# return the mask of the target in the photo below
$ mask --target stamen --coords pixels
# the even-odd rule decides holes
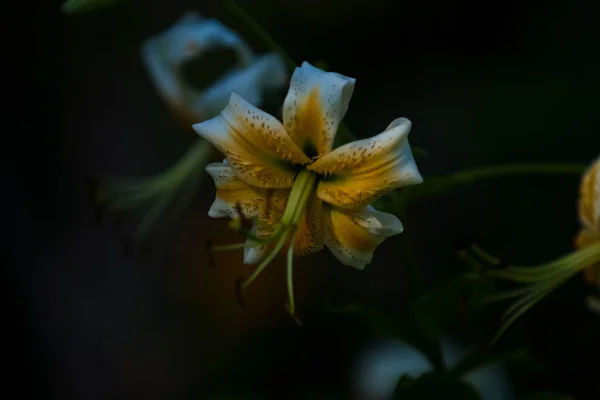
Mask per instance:
[[[220,252],[234,250],[242,249],[245,247],[246,243],[236,243],[234,244],[224,245],[220,245],[212,246],[212,250],[216,252]]]
[[[287,307],[290,314],[294,319],[298,325],[303,325],[299,318],[295,314],[295,305],[293,283],[293,257],[294,253],[295,231],[291,236],[291,243],[288,249],[287,256],[287,278],[286,280],[287,284],[288,296],[288,300]]]
[[[273,260],[280,252],[289,238],[290,243],[287,254],[287,273],[288,305],[290,314],[300,326],[301,322],[295,315],[295,308],[293,288],[293,266],[294,244],[296,229],[298,223],[304,214],[309,200],[314,194],[314,188],[316,187],[317,175],[309,170],[302,170],[297,176],[293,185],[281,219],[271,234],[265,237],[258,237],[253,232],[248,229],[243,227],[240,220],[232,220],[229,226],[242,233],[252,242],[257,245],[271,243],[277,241],[273,249],[248,278],[242,281],[238,282],[238,295],[241,299],[241,292],[247,288]]]
[[[530,267],[509,267],[499,270],[495,269],[487,272],[489,276],[499,279],[509,280],[518,283],[527,283],[525,287],[504,292],[485,297],[483,302],[490,302],[513,298],[518,298],[505,312],[502,317],[502,325],[494,337],[492,343],[496,342],[501,336],[517,319],[551,292],[578,273],[587,268],[600,262],[600,242],[574,252],[542,266]],[[496,259],[475,246],[470,249],[482,259],[487,259],[489,263],[495,263]]]
[[[212,239],[208,238],[206,242],[206,249],[208,257],[209,265],[215,267],[216,263],[214,260],[214,252],[220,252],[234,250],[243,249],[247,243],[238,243],[226,245],[212,245]]]
[[[246,289],[260,274],[271,262],[278,254],[284,246],[287,235],[282,235],[275,247],[267,257],[255,270],[250,277],[244,280],[240,287],[242,291]]]
[[[512,306],[510,310],[515,312],[511,315],[507,313],[503,316],[504,322],[492,340],[492,344],[496,342],[509,327],[523,314],[527,311],[544,297],[554,288],[549,287],[537,292],[533,292],[526,296],[517,303]]]

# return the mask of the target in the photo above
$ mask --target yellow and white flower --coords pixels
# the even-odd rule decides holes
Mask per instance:
[[[579,217],[582,227],[575,239],[575,246],[581,249],[596,244],[600,244],[600,156],[589,168],[583,177],[580,187],[580,194],[578,208]],[[600,263],[585,267],[584,274],[587,281],[591,284],[597,285],[600,291]]]
[[[216,117],[193,126],[194,130],[224,154],[225,162],[209,164],[206,169],[213,178],[217,189],[216,199],[209,211],[210,217],[254,218],[254,225],[244,246],[244,261],[249,264],[263,261],[241,287],[246,287],[287,244],[288,250],[288,286],[290,309],[293,315],[293,299],[291,277],[292,257],[312,253],[327,246],[341,263],[360,269],[371,262],[374,250],[386,238],[403,232],[402,224],[396,216],[375,210],[370,204],[392,189],[423,182],[407,140],[412,123],[406,118],[397,118],[381,133],[373,137],[346,144],[332,150],[336,132],[346,112],[355,84],[354,79],[335,73],[327,73],[306,62],[293,73],[289,90],[283,105],[283,122],[253,106],[237,94],[232,94],[227,107]]]
[[[264,90],[280,88],[286,84],[288,76],[286,65],[281,57],[274,52],[261,56],[255,56],[249,46],[234,32],[215,19],[204,19],[196,12],[187,12],[171,27],[162,33],[147,40],[142,47],[142,59],[151,79],[168,106],[183,120],[192,123],[210,118],[216,115],[227,105],[230,95],[234,92],[242,96],[252,104],[258,106],[262,103]],[[208,51],[218,48],[228,48],[233,50],[237,59],[237,63],[208,88],[201,91],[194,88],[184,79],[182,68],[184,64]]]

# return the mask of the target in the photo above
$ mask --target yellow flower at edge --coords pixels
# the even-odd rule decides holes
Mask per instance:
[[[294,314],[292,279],[292,257],[313,253],[327,246],[341,263],[361,269],[371,262],[374,250],[386,238],[403,232],[402,224],[396,216],[375,210],[370,204],[392,189],[423,182],[407,141],[412,122],[405,118],[397,118],[381,133],[373,137],[346,144],[332,150],[336,132],[346,112],[355,84],[354,79],[335,73],[325,72],[306,62],[293,73],[283,108],[283,122],[253,106],[236,94],[232,94],[228,105],[218,116],[192,126],[196,132],[215,146],[225,157],[224,163],[212,163],[205,169],[213,177],[217,189],[216,198],[209,211],[211,217],[230,217],[236,222],[243,218],[253,218],[254,223],[244,247],[244,260],[248,265],[262,261],[251,277],[244,281],[242,289],[248,286],[285,246],[288,254],[288,288],[290,313]]]
[[[582,227],[575,239],[575,247],[580,248],[584,248],[596,243],[600,243],[600,157],[594,161],[583,177],[580,188],[580,195],[578,207],[578,212]],[[584,271],[584,275],[587,282],[591,284],[596,284],[600,289],[600,264],[595,264],[587,267]]]

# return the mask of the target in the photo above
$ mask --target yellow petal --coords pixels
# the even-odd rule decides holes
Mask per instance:
[[[600,158],[598,158],[590,167],[584,175],[581,183],[578,209],[581,222],[588,228],[594,230],[600,237]]]
[[[575,248],[583,248],[591,245],[600,241],[600,233],[596,229],[582,228],[578,234],[575,239]],[[592,285],[600,284],[600,264],[595,264],[588,267],[584,270],[584,277],[587,282]]]
[[[358,209],[372,203],[378,198],[389,191],[397,188],[422,182],[422,178],[414,160],[407,138],[411,127],[411,122],[405,118],[399,118],[392,122],[385,131],[371,138],[356,141],[342,146],[307,166],[306,168],[326,176],[320,180],[317,189],[317,196],[325,202],[345,209]]]
[[[216,198],[209,210],[209,216],[213,218],[229,217],[235,219],[242,217],[248,219],[258,216],[264,209],[266,202],[267,194],[267,190],[255,188],[236,178],[233,170],[230,165],[223,163],[211,163],[206,168],[206,170],[214,180],[216,188]],[[242,214],[240,217],[240,210]]]
[[[251,232],[258,237],[264,238],[272,235],[276,227],[276,223],[280,220],[285,208],[289,194],[289,190],[268,190],[265,200],[264,206],[259,216],[254,220]],[[259,244],[247,239],[244,250],[244,264],[255,264],[262,260],[267,253],[271,251],[275,243]]]
[[[347,110],[350,99],[354,90],[355,80],[351,78],[335,73],[327,73],[304,61],[301,67],[296,68],[291,79],[289,91],[284,102],[283,113],[283,118],[285,129],[299,147],[310,157],[327,154],[331,150],[336,131]]]
[[[228,106],[217,116],[209,120],[193,125],[194,130],[201,136],[213,144],[218,150],[222,152],[233,169],[237,177],[249,185],[261,188],[288,188],[292,186],[298,166],[293,164],[303,164],[310,161],[287,134],[279,121],[270,115],[253,106],[236,94],[232,94]]]
[[[305,213],[299,222],[296,232],[294,244],[294,254],[297,256],[301,256],[310,254],[320,250],[324,247],[323,216],[323,208],[322,203],[315,195],[308,203]]]
[[[397,217],[391,214],[377,211],[373,207],[369,206],[357,212],[352,212],[332,207],[324,207],[325,243],[339,261],[346,265],[361,269],[371,262],[374,250],[386,238],[401,233],[403,229],[401,222]]]

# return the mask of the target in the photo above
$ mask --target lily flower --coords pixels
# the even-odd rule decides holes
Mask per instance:
[[[245,233],[247,239],[245,243],[214,248],[219,251],[244,247],[244,263],[251,264],[261,262],[252,275],[241,282],[240,290],[245,289],[282,250],[287,246],[287,282],[289,311],[294,316],[292,269],[293,257],[315,252],[327,246],[342,264],[361,269],[371,262],[374,250],[385,238],[401,233],[404,227],[396,216],[375,210],[370,204],[393,189],[422,182],[422,178],[414,160],[408,140],[411,123],[407,118],[397,118],[381,133],[373,137],[348,143],[332,150],[335,135],[348,107],[356,80],[339,74],[325,72],[305,62],[293,72],[288,93],[283,103],[283,122],[257,108],[237,94],[232,94],[226,108],[215,118],[193,125],[193,129],[202,137],[213,144],[225,157],[224,162],[209,164],[206,169],[215,181],[216,198],[209,211],[209,217],[232,217],[231,225]],[[240,222],[242,218],[255,220],[251,230],[245,230]]]
[[[276,89],[284,86],[288,80],[287,68],[282,58],[276,53],[271,53],[261,56],[255,56],[249,46],[234,32],[215,19],[205,19],[195,12],[186,12],[174,25],[162,33],[147,40],[142,47],[142,59],[152,81],[166,103],[178,117],[190,124],[213,117],[225,107],[232,92],[238,93],[256,106],[260,106],[263,100],[263,92],[268,89]],[[218,49],[230,49],[235,53],[236,64],[226,71],[211,85],[201,90],[195,88],[185,79],[184,66],[192,60]]]
[[[578,273],[582,272],[586,281],[600,290],[600,158],[597,158],[584,174],[581,181],[578,205],[578,212],[581,228],[574,241],[576,251],[568,255],[543,265],[532,267],[523,266],[519,267],[515,266],[489,271],[489,275],[496,278],[507,280],[527,285],[522,288],[494,295],[488,300],[499,300],[511,298],[518,298],[506,311],[502,317],[503,323],[494,340],[498,339],[501,335],[513,322],[547,295]],[[501,263],[479,248],[475,246],[471,249],[488,264],[498,264]],[[588,298],[588,306],[593,311],[598,311],[598,299]]]

